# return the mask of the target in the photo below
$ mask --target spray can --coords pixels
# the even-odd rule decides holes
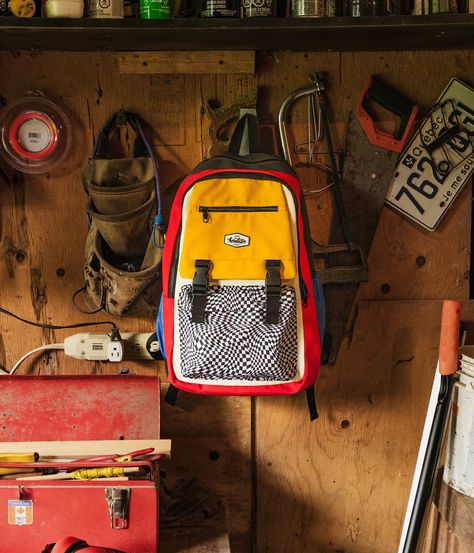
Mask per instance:
[[[203,0],[202,6],[201,17],[209,18],[218,17],[227,17],[234,18],[239,17],[240,13],[239,4],[239,0]]]
[[[323,17],[327,14],[325,13],[326,5],[325,0],[293,0],[292,7],[292,17],[310,18]]]
[[[276,0],[242,0],[242,14],[244,18],[257,17],[276,17]]]
[[[140,18],[145,19],[167,19],[171,18],[172,0],[140,0]]]

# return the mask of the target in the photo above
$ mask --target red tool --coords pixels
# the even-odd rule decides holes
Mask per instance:
[[[374,77],[370,77],[363,90],[360,96],[356,110],[359,121],[370,143],[374,145],[391,151],[400,152],[402,151],[411,133],[419,108],[399,93]],[[393,135],[378,130],[375,125],[373,116],[370,114],[369,101],[379,105],[394,114],[401,120],[397,132]]]
[[[107,461],[125,462],[129,462],[133,460],[133,458],[142,456],[150,454],[154,452],[154,448],[147,448],[145,449],[139,450],[123,455],[117,455],[119,454],[111,455],[106,455],[83,459],[79,459],[71,461],[71,463],[98,462]]]

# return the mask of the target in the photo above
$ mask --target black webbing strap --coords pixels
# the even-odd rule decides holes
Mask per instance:
[[[192,285],[192,323],[205,323],[205,310],[208,291],[209,278],[210,260],[196,260],[195,265],[195,273]]]
[[[260,143],[258,119],[255,115],[249,114],[245,114],[238,122],[230,141],[228,149],[228,152],[237,155],[243,156],[255,153],[261,153],[262,149]]]
[[[278,324],[279,320],[281,289],[281,277],[280,273],[281,269],[281,260],[266,260],[266,278],[265,282],[266,292],[266,305],[265,324]]]
[[[310,415],[310,420],[313,421],[317,419],[319,415],[318,414],[316,403],[315,394],[315,390],[314,385],[309,386],[311,387],[306,388],[305,393],[306,391],[306,395],[308,408]]]
[[[176,404],[178,393],[179,392],[178,388],[177,388],[171,384],[169,384],[164,400],[167,403],[172,406],[175,406]]]

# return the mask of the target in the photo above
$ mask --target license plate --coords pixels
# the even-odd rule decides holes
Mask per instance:
[[[457,79],[452,79],[401,155],[391,181],[385,203],[430,231],[434,230],[459,193],[474,170],[474,89]],[[444,135],[451,138],[445,140],[440,138]]]

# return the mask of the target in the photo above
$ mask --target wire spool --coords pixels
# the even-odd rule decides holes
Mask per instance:
[[[65,157],[70,147],[71,126],[64,112],[55,104],[51,101],[41,97],[31,97],[22,99],[14,103],[5,111],[1,120],[1,142],[0,154],[10,165],[21,172],[35,174],[50,171],[60,163]]]

